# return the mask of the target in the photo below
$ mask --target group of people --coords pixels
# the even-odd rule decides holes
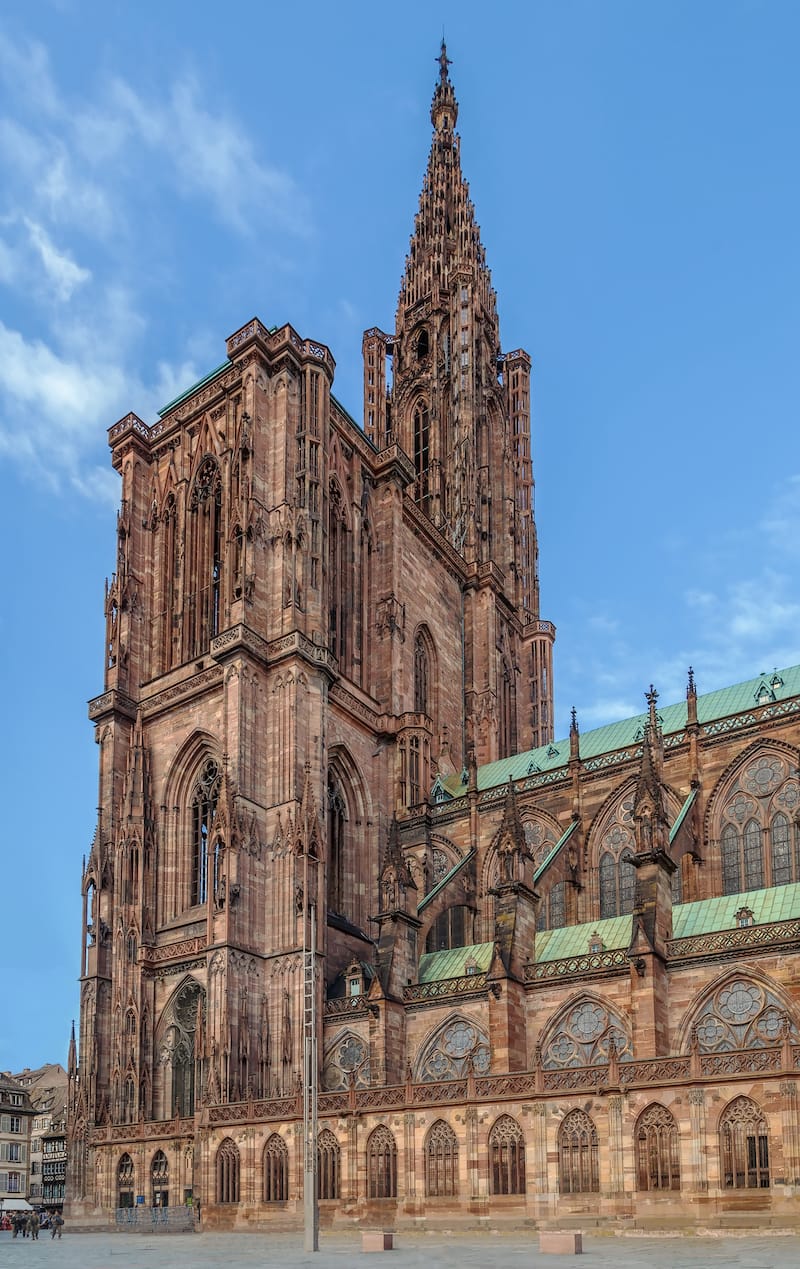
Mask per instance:
[[[32,1212],[16,1212],[3,1215],[0,1225],[0,1229],[13,1231],[13,1237],[16,1238],[20,1235],[38,1240],[40,1229],[49,1230],[52,1238],[61,1238],[64,1221],[62,1216],[57,1212],[50,1214],[44,1212],[40,1213]]]

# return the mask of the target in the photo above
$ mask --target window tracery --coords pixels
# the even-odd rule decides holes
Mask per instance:
[[[150,1170],[151,1188],[151,1202],[153,1207],[169,1207],[169,1165],[167,1157],[162,1150],[158,1150],[153,1157]]]
[[[366,1152],[367,1166],[367,1190],[369,1199],[388,1199],[397,1197],[397,1148],[394,1136],[385,1125],[380,1125],[373,1130],[368,1139]]]
[[[738,977],[729,980],[710,993],[700,1006],[693,1023],[692,1031],[701,1052],[724,1052],[770,1046],[780,1042],[786,1031],[795,1042],[800,1038],[796,1024],[789,1016],[775,992],[754,980]]]
[[[444,1024],[427,1043],[417,1064],[417,1081],[422,1082],[434,1082],[459,1078],[466,1075],[471,1068],[477,1074],[486,1074],[490,1066],[490,1043],[487,1035],[477,1024],[461,1019],[455,1019]]]
[[[545,1069],[561,1069],[569,1067],[606,1064],[612,1043],[619,1061],[630,1061],[633,1056],[630,1036],[621,1019],[598,1001],[586,999],[574,1004],[548,1029],[542,1049],[542,1064]]]
[[[223,554],[222,519],[222,483],[219,467],[214,457],[208,456],[200,463],[189,500],[191,557],[190,588],[188,596],[189,634],[189,656],[198,656],[207,651],[210,640],[219,633],[221,612],[220,604]]]
[[[634,796],[632,791],[619,802],[600,829],[598,849],[599,857],[599,895],[601,919],[630,913],[633,907],[635,887],[635,871],[627,857],[635,851],[635,841],[633,829],[633,810]]]
[[[768,1188],[770,1182],[769,1137],[767,1121],[758,1105],[747,1097],[739,1097],[734,1100],[721,1117],[719,1133],[720,1139],[720,1164],[722,1185],[726,1188]]]
[[[680,1189],[679,1141],[677,1125],[671,1112],[659,1104],[652,1104],[639,1117],[635,1135],[637,1159],[637,1189],[642,1190]]]
[[[719,843],[723,894],[732,894],[800,881],[800,832],[798,828],[800,809],[800,786],[787,760],[779,754],[762,754],[743,765],[730,782],[721,805],[715,816],[716,839]]]
[[[326,1055],[322,1076],[322,1087],[327,1091],[348,1088],[351,1084],[358,1088],[365,1088],[370,1086],[370,1067],[368,1046],[362,1038],[353,1032],[347,1032],[336,1039]]]
[[[130,1208],[134,1206],[134,1165],[131,1156],[126,1152],[120,1158],[117,1170],[117,1207],[122,1208]]]
[[[196,1029],[198,1013],[198,998],[203,995],[202,988],[196,982],[187,982],[180,990],[169,1011],[163,1031],[159,1052],[159,1061],[167,1076],[167,1089],[169,1093],[169,1109],[164,1108],[164,1116],[177,1114],[182,1117],[193,1115],[195,1107],[195,1059]]]
[[[577,1109],[566,1115],[560,1126],[558,1136],[559,1172],[559,1187],[562,1194],[599,1192],[599,1156],[597,1131],[594,1122],[585,1111]]]
[[[340,1199],[341,1153],[338,1141],[332,1132],[327,1128],[320,1132],[318,1139],[318,1195],[320,1199]]]
[[[524,1194],[526,1190],[525,1171],[525,1150],[524,1135],[520,1126],[510,1115],[501,1115],[496,1121],[491,1130],[488,1138],[491,1194]]]
[[[206,903],[208,898],[209,864],[209,854],[216,817],[221,783],[220,771],[214,759],[208,759],[201,771],[194,786],[191,807],[192,845],[192,869],[190,902],[192,906]],[[211,862],[218,864],[216,856]],[[219,881],[215,876],[211,882]]]
[[[455,1132],[444,1120],[438,1120],[432,1125],[426,1136],[424,1145],[425,1191],[427,1197],[454,1197],[458,1192],[458,1142]]]
[[[264,1148],[263,1157],[264,1192],[264,1201],[268,1203],[285,1202],[288,1197],[288,1150],[283,1138],[273,1132],[268,1139]]]
[[[225,1138],[221,1144],[216,1154],[216,1202],[221,1203],[238,1203],[240,1199],[240,1158],[238,1149],[231,1138]]]

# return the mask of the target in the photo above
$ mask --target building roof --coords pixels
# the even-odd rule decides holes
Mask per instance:
[[[743,682],[697,696],[698,723],[702,726],[800,695],[800,665],[757,675]],[[509,779],[520,780],[530,775],[567,766],[570,746],[568,738],[478,767],[477,778],[479,791],[508,783]],[[580,737],[580,759],[584,762],[614,751],[641,744],[648,715],[644,713],[582,733]],[[658,716],[664,737],[680,732],[687,724],[687,705],[686,700],[657,709]],[[467,791],[459,776],[455,775],[439,781],[442,789],[452,798]]]
[[[681,938],[712,933],[736,928],[736,914],[743,908],[750,909],[756,925],[793,919],[800,916],[800,882],[787,885],[701,900],[673,906],[673,938]],[[534,964],[583,956],[588,953],[590,938],[596,934],[606,951],[623,950],[629,946],[632,932],[632,915],[627,914],[536,933]],[[472,958],[481,972],[489,968],[494,943],[483,943],[424,955],[420,958],[419,983],[464,976],[464,964]]]

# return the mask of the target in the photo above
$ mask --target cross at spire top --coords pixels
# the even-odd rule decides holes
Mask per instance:
[[[440,82],[445,83],[449,77],[448,70],[449,66],[453,61],[447,57],[446,44],[443,36],[442,40],[440,53],[437,59],[440,67]]]

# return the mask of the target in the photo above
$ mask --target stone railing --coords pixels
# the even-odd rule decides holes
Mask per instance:
[[[363,1016],[370,1012],[366,993],[359,993],[329,1000],[325,1002],[324,1009],[325,1018],[329,1020],[341,1019],[346,1017]]]
[[[530,964],[524,967],[525,982],[536,982],[570,978],[602,973],[606,974],[610,969],[629,969],[630,962],[626,952],[618,949],[594,953],[588,953],[578,956]]]
[[[403,990],[404,1003],[414,1003],[443,1000],[483,994],[487,987],[487,977],[485,971],[449,979],[407,985]]]
[[[671,939],[667,946],[669,959],[687,959],[717,954],[747,948],[792,944],[800,942],[800,918],[784,921],[738,927],[706,934]]]

